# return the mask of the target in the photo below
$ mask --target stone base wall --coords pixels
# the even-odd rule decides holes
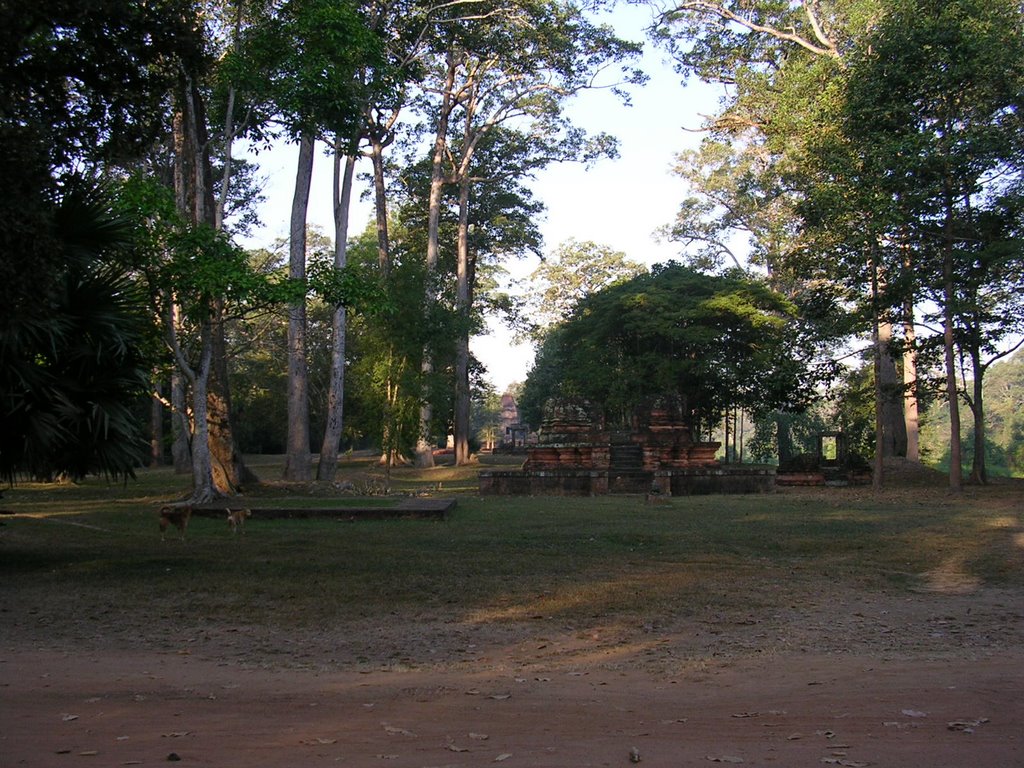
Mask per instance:
[[[480,495],[587,496],[611,494],[647,494],[656,486],[659,494],[666,497],[711,494],[743,494],[772,492],[775,488],[775,470],[768,468],[722,467],[703,467],[696,468],[661,470],[654,472],[612,472],[592,470],[555,470],[481,471],[479,481]]]

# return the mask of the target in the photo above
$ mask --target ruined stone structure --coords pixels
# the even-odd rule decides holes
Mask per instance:
[[[483,471],[480,476],[481,494],[524,495],[600,495],[610,493],[652,493],[665,496],[701,493],[744,493],[769,491],[774,488],[774,472],[768,469],[748,467],[722,467],[715,457],[720,443],[694,441],[688,428],[668,407],[654,406],[636,428],[626,431],[603,431],[596,426],[584,406],[568,402],[550,403],[537,444],[527,450],[528,457],[521,471]]]

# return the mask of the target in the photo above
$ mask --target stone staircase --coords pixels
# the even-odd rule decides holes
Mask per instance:
[[[635,443],[614,443],[610,445],[610,469],[614,472],[637,472],[643,470],[643,451],[641,446]]]

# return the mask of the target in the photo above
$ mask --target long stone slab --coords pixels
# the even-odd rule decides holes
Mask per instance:
[[[357,521],[362,520],[402,519],[445,519],[450,511],[456,506],[456,500],[451,498],[435,498],[414,497],[401,499],[392,505],[369,504],[361,505],[355,499],[351,504],[335,507],[298,507],[276,506],[271,502],[251,504],[245,500],[237,499],[228,504],[223,502],[193,507],[193,515],[211,518],[224,518],[227,509],[249,508],[254,518],[265,519],[286,519],[329,518]]]

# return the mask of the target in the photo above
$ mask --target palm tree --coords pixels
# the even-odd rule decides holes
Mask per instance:
[[[110,200],[101,186],[80,181],[67,184],[45,219],[46,234],[59,252],[60,267],[51,285],[39,286],[34,301],[18,301],[21,311],[0,316],[0,476],[12,482],[19,473],[43,480],[66,476],[77,479],[98,471],[113,477],[132,476],[145,457],[146,443],[141,434],[142,421],[131,412],[134,402],[147,391],[147,366],[143,349],[149,326],[143,299],[137,294],[126,268],[113,256],[127,241],[129,229],[125,221],[112,214]]]

